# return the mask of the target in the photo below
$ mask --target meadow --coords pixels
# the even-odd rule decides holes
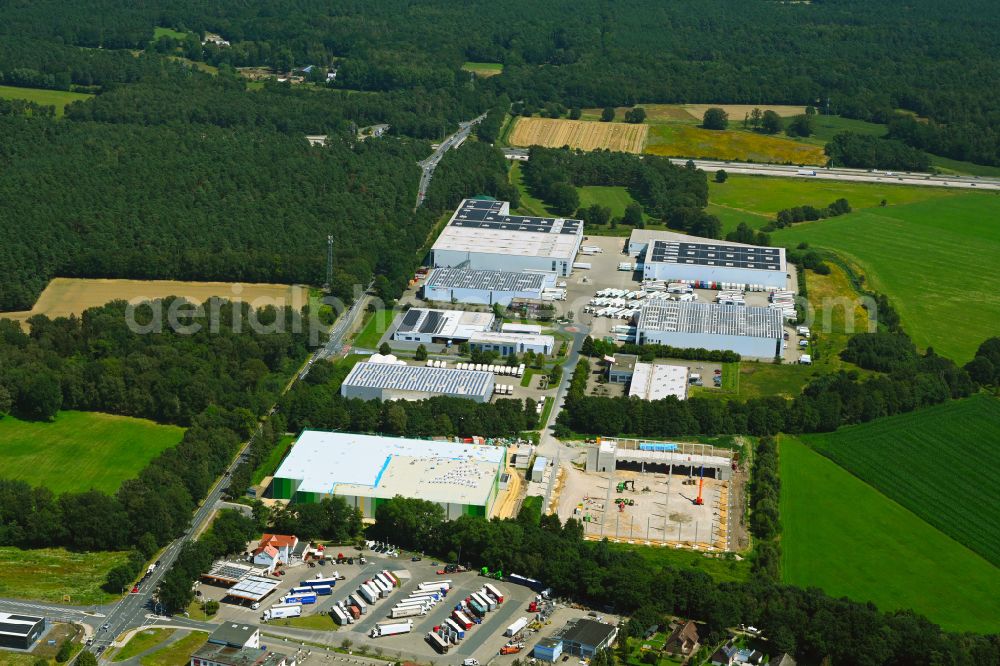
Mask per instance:
[[[56,548],[23,550],[12,547],[0,547],[0,597],[32,599],[36,601],[61,603],[65,602],[78,605],[105,604],[117,599],[118,595],[105,593],[101,588],[110,569],[127,561],[128,552],[71,552]]]
[[[873,601],[882,611],[911,608],[951,631],[997,632],[1000,628],[1000,596],[994,594],[1000,584],[1000,571],[986,560],[934,528],[795,438],[782,437],[780,444],[782,551],[782,575],[784,582],[803,587],[815,586],[834,597],[845,596],[861,602]]]
[[[803,436],[801,440],[941,531],[984,557],[995,565],[1000,566],[1000,451],[993,444],[1000,441],[1000,399],[981,394],[964,400],[948,402],[918,411],[841,429],[832,433]]]
[[[949,196],[927,196],[923,201],[857,211],[840,217],[800,224],[772,233],[772,242],[790,248],[804,241],[815,247],[834,251],[863,275],[868,287],[887,295],[902,318],[903,327],[921,349],[931,346],[939,353],[962,363],[970,360],[979,344],[986,338],[996,334],[996,322],[1000,320],[1000,296],[994,287],[1000,280],[1000,229],[994,222],[1000,218],[1000,196],[989,193],[953,193]]]
[[[605,123],[591,121],[541,118],[522,118],[517,119],[508,137],[509,143],[513,146],[527,147],[534,145],[556,148],[566,146],[587,150],[606,149],[616,151],[638,153],[642,152],[649,126],[644,124]]]
[[[163,642],[172,636],[175,631],[174,629],[160,628],[143,629],[135,633],[127,643],[113,653],[111,660],[113,662],[120,662],[133,658]]]
[[[124,480],[132,478],[161,452],[180,443],[184,428],[156,424],[147,420],[89,412],[64,411],[59,413],[53,422],[27,422],[8,416],[0,420],[0,439],[3,443],[2,464],[4,476],[47,487],[56,493],[85,491],[93,488],[112,495]]]
[[[744,161],[823,165],[827,162],[822,147],[788,139],[781,135],[769,135],[736,129],[720,130],[707,130],[693,124],[678,123],[652,124],[644,152],[651,154],[673,157],[684,157]]]
[[[209,635],[205,632],[199,631],[191,631],[186,635],[164,646],[152,653],[140,658],[140,666],[182,666],[189,663],[191,654],[204,644]]]
[[[87,100],[93,96],[89,94],[57,90],[26,88],[0,85],[0,98],[7,99],[18,99],[36,103],[42,105],[55,107],[57,117],[63,116],[65,107],[72,102]]]

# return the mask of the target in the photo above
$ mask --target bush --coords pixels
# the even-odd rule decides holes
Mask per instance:
[[[713,107],[706,110],[703,116],[703,128],[713,130],[723,130],[727,128],[729,119],[728,114],[722,109],[717,107]]]

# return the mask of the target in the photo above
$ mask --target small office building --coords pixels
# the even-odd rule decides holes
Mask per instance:
[[[46,619],[41,617],[0,612],[0,647],[22,650],[30,650],[46,630]]]
[[[420,308],[412,308],[399,316],[392,338],[393,340],[426,344],[453,344],[468,341],[474,334],[489,330],[493,327],[495,317],[492,312],[473,312],[458,310],[443,310]]]
[[[513,354],[522,354],[530,351],[536,354],[550,355],[554,352],[555,338],[551,335],[508,332],[483,331],[476,333],[471,336],[468,343],[470,348],[482,351],[494,351],[499,353],[503,358]]]

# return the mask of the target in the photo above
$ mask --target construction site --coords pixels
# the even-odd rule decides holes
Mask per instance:
[[[742,474],[736,473],[738,462],[733,451],[702,444],[647,442],[603,439],[587,448],[587,464],[583,470],[577,464],[567,470],[558,499],[559,519],[575,518],[583,523],[585,538],[595,540],[608,539],[613,542],[688,548],[707,551],[737,550],[741,545],[734,542],[730,527],[730,519],[740,521],[742,502]]]

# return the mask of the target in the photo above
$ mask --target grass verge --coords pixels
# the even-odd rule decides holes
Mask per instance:
[[[116,662],[120,662],[134,657],[145,651],[150,649],[166,640],[173,635],[175,630],[162,628],[144,629],[134,634],[130,640],[113,654],[111,661]]]
[[[139,663],[143,666],[182,666],[190,661],[190,655],[207,641],[208,634],[200,631],[192,631],[187,635],[160,649],[141,658]]]

